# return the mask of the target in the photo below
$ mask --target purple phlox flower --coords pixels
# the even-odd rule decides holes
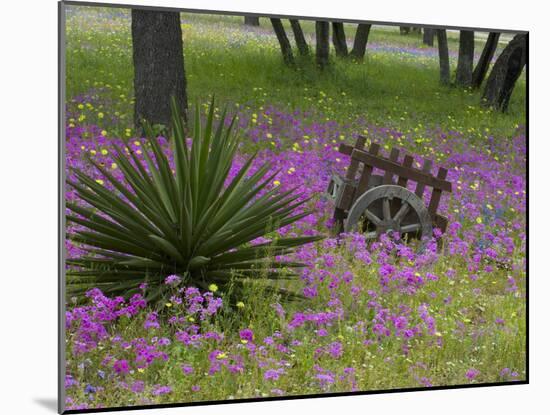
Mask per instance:
[[[172,388],[169,386],[162,386],[158,385],[152,390],[153,395],[158,396],[168,394],[172,392]]]
[[[471,381],[475,379],[480,373],[480,371],[474,368],[471,368],[467,370],[465,374],[466,378],[470,380]]]
[[[343,347],[341,342],[333,342],[328,345],[327,348],[328,353],[334,358],[337,359],[343,356]]]
[[[181,279],[179,276],[175,275],[170,275],[165,278],[164,283],[167,285],[174,286],[178,285],[181,281]]]
[[[135,393],[139,393],[143,392],[145,388],[145,384],[144,381],[138,381],[140,380],[136,381],[131,385],[131,391]]]
[[[284,369],[280,368],[276,369],[269,369],[264,372],[264,379],[267,380],[278,380],[281,375],[284,374]]]
[[[129,373],[129,365],[127,360],[118,360],[114,362],[113,367],[114,371],[118,374],[124,374]]]
[[[65,389],[72,388],[70,387],[76,386],[80,383],[70,375],[68,373],[65,377]]]
[[[144,323],[144,328],[147,329],[154,328],[152,329],[158,328],[161,326],[158,322],[158,314],[155,312],[150,312],[146,317],[146,319]]]
[[[193,373],[194,371],[194,369],[192,365],[186,364],[182,364],[181,367],[182,370],[185,375],[188,375]]]
[[[247,341],[248,342],[252,342],[254,337],[254,334],[252,330],[247,328],[247,329],[240,330],[239,335],[241,340]]]

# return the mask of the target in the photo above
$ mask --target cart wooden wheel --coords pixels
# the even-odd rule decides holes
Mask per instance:
[[[432,237],[432,221],[431,216],[423,202],[416,194],[403,187],[395,185],[381,185],[368,190],[357,199],[350,209],[345,226],[345,232],[358,231],[363,232],[368,240],[374,240],[384,233],[392,231],[397,233],[400,238],[409,238],[414,237],[421,240],[419,251],[423,250],[427,242]]]

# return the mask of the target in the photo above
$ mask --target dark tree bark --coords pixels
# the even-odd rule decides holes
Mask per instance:
[[[519,34],[514,37],[499,56],[488,78],[482,98],[482,106],[491,107],[500,111],[506,111],[508,107],[510,98],[516,82],[526,64],[527,56],[527,34]]]
[[[315,27],[316,31],[316,62],[320,69],[324,69],[328,65],[329,61],[329,37],[330,27],[328,22],[324,21],[316,21]]]
[[[406,35],[410,33],[411,27],[405,26],[400,26],[399,28],[400,30],[400,34],[402,35]]]
[[[259,17],[255,16],[245,16],[244,19],[244,23],[245,25],[254,26],[260,26]]]
[[[292,28],[296,44],[300,55],[305,56],[309,55],[309,47],[305,38],[303,31],[299,22],[300,20],[290,19],[290,23]]]
[[[483,81],[486,75],[491,61],[493,57],[497,47],[500,33],[496,32],[490,32],[483,50],[479,60],[474,70],[472,78],[472,88],[480,88]]]
[[[444,85],[450,85],[450,69],[448,47],[447,37],[445,29],[436,29],[438,48],[439,59],[440,75],[440,83]]]
[[[186,119],[187,104],[186,83],[184,65],[182,33],[180,23],[180,14],[176,12],[168,12],[141,10],[133,9],[131,27],[133,51],[135,103],[134,114],[134,122],[138,129],[143,118],[151,124],[170,125],[171,116],[170,103],[171,97],[174,96]]]
[[[358,24],[354,40],[353,48],[350,54],[353,57],[359,60],[363,60],[366,50],[366,46],[368,42],[368,39],[371,27],[371,24]]]
[[[456,85],[463,87],[470,87],[472,83],[473,60],[474,54],[474,32],[467,30],[461,30],[459,40],[459,48],[456,78]]]
[[[434,29],[428,28],[424,28],[423,39],[423,44],[425,44],[429,46],[433,46],[434,44]]]
[[[332,38],[333,44],[335,48],[336,55],[342,57],[346,57],[348,54],[348,50],[345,33],[344,26],[343,22],[332,22]]]
[[[285,30],[281,21],[281,19],[277,18],[271,18],[270,20],[271,22],[278,40],[282,54],[284,62],[288,65],[294,65],[294,58],[289,40],[286,34]]]

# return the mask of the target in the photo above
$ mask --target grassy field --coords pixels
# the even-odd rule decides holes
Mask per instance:
[[[316,71],[312,60],[301,61],[296,69],[284,67],[278,45],[267,20],[263,20],[259,29],[242,26],[242,18],[221,16],[183,15],[184,53],[190,101],[207,101],[210,94],[215,93],[220,101],[250,108],[272,105],[289,110],[313,108],[326,117],[339,122],[349,122],[360,116],[367,118],[370,123],[392,126],[405,133],[432,126],[461,131],[474,138],[483,138],[488,131],[501,136],[510,136],[525,119],[525,85],[523,77],[512,95],[509,114],[504,115],[479,108],[480,93],[439,86],[437,49],[423,46],[419,35],[401,36],[397,30],[374,29],[370,36],[366,59],[362,64],[332,58],[333,67],[323,72]],[[71,98],[95,88],[102,90],[101,98],[112,100],[111,104],[124,118],[126,127],[131,127],[133,70],[129,21],[128,13],[123,13],[119,18],[94,20],[73,18],[74,25],[69,24],[67,50],[67,96]],[[455,64],[458,45],[456,37],[450,36],[449,45],[451,60]],[[312,22],[303,22],[304,31],[314,49]],[[348,24],[347,33],[350,44],[355,30]],[[480,54],[484,43],[477,41],[476,54]],[[89,121],[97,121],[92,111]],[[289,38],[292,32],[287,28]]]
[[[184,53],[190,100],[205,104],[211,95],[237,113],[243,144],[235,165],[239,166],[252,149],[259,149],[258,163],[266,160],[281,171],[272,184],[286,190],[296,186],[312,199],[308,206],[315,212],[277,235],[319,233],[330,236],[331,201],[322,195],[333,172],[343,174],[350,159],[337,152],[338,142],[352,143],[359,132],[382,144],[384,152],[396,145],[415,152],[417,167],[423,155],[448,168],[454,192],[443,197],[441,209],[451,223],[437,250],[435,240],[424,255],[387,239],[368,246],[359,234],[348,235],[340,242],[333,238],[301,248],[294,257],[307,265],[299,280],[291,281],[288,287],[302,292],[306,299],[288,304],[264,290],[261,277],[249,287],[236,304],[214,286],[198,293],[181,281],[172,283],[173,297],[158,308],[138,296],[129,299],[109,298],[94,289],[82,303],[69,301],[67,317],[67,407],[82,408],[275,396],[525,380],[525,265],[526,151],[525,78],[519,80],[506,115],[480,108],[480,92],[439,86],[437,49],[423,46],[419,36],[400,36],[397,30],[373,29],[364,63],[331,57],[331,68],[320,73],[309,60],[300,60],[295,68],[284,67],[274,34],[265,19],[257,29],[244,26],[241,18],[182,14]],[[69,8],[67,29],[67,165],[81,167],[103,183],[104,178],[82,160],[85,152],[116,172],[110,144],[127,138],[135,151],[141,151],[132,128],[132,59],[129,14],[112,9]],[[452,64],[456,64],[457,39],[453,33],[449,41]],[[79,256],[79,247],[67,242],[68,256]],[[312,47],[313,25],[308,22],[303,26]],[[347,25],[348,44],[352,42],[353,25]],[[75,200],[75,194],[68,192],[66,200]],[[476,42],[477,55],[484,43]]]

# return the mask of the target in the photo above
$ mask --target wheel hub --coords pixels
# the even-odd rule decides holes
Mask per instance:
[[[399,231],[400,227],[400,223],[399,222],[392,219],[388,219],[390,220],[384,220],[377,226],[377,230],[378,234],[384,234],[388,232],[389,231]]]

